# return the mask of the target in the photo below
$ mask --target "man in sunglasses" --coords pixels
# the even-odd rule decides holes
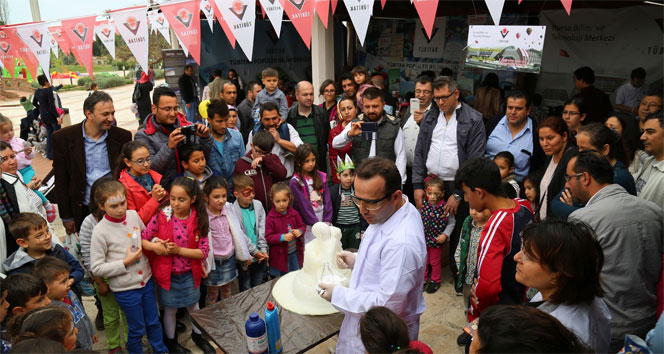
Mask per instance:
[[[401,192],[401,175],[394,162],[384,157],[367,158],[358,169],[354,183],[354,194],[350,197],[358,207],[362,215],[370,225],[364,233],[358,252],[341,251],[336,255],[337,263],[340,268],[352,269],[349,287],[337,286],[329,284],[318,284],[324,291],[320,295],[331,303],[334,307],[345,314],[339,336],[336,353],[365,353],[359,334],[359,321],[363,314],[375,306],[386,306],[402,318],[408,327],[411,341],[418,339],[420,316],[426,308],[422,293],[426,255],[423,226],[419,212]]]

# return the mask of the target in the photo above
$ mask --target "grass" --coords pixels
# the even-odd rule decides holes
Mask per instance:
[[[84,73],[88,73],[84,66],[78,65],[56,65],[55,68],[50,69],[59,72],[68,71]],[[105,64],[107,65],[93,65],[93,71],[96,76],[99,73],[113,71],[117,71],[117,69],[111,65]],[[64,66],[64,71],[63,69]]]

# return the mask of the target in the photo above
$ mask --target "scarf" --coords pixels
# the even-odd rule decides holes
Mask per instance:
[[[16,214],[14,209],[9,199],[8,194],[4,185],[4,184],[0,183],[0,216],[5,223],[8,224],[11,222],[12,216]]]

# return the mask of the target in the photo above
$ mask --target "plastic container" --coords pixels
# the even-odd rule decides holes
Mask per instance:
[[[279,315],[277,307],[271,302],[268,302],[265,311],[265,320],[267,327],[268,341],[268,345],[269,353],[274,354],[282,352],[281,344],[280,329]]]
[[[252,312],[245,324],[248,353],[253,354],[268,353],[268,344],[266,327],[265,323],[256,312]]]

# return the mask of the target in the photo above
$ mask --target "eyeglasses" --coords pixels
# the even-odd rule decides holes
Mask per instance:
[[[583,175],[583,172],[580,173],[579,173],[572,175],[565,175],[564,177],[567,182],[568,182],[573,178],[577,178],[582,175]]]
[[[166,112],[167,113],[175,112],[179,111],[179,106],[174,106],[172,107],[158,107],[158,109],[160,109]]]
[[[646,107],[649,109],[654,107],[657,108],[663,106],[660,104],[658,104],[654,102],[641,102],[639,106]]]
[[[42,233],[32,236],[35,240],[40,241],[42,241],[51,236],[51,232],[50,229],[48,229]]]
[[[139,159],[135,161],[131,160],[129,161],[131,162],[140,165],[150,164],[152,159],[151,157],[148,157],[144,159]]]
[[[571,111],[563,111],[562,114],[565,115],[579,115],[580,113],[581,112]]]
[[[422,94],[427,95],[432,94],[432,91],[430,90],[421,90],[417,89],[419,90],[415,90],[415,94],[418,95]]]
[[[382,201],[386,199],[392,195],[396,191],[391,191],[393,192],[388,193],[383,197],[379,199],[372,200],[364,199],[358,197],[353,194],[349,195],[354,204],[359,208],[363,207],[367,210],[372,211],[380,209],[382,205]]]
[[[326,94],[335,94],[336,92],[336,90],[332,90],[334,89],[330,90],[324,90],[323,93]]]
[[[17,156],[15,153],[7,156],[4,156],[0,157],[0,163],[4,163],[11,159],[11,160],[16,159],[16,155]]]
[[[454,91],[448,95],[442,96],[435,96],[434,95],[433,100],[437,102],[446,100],[453,96],[456,92],[456,90]]]

